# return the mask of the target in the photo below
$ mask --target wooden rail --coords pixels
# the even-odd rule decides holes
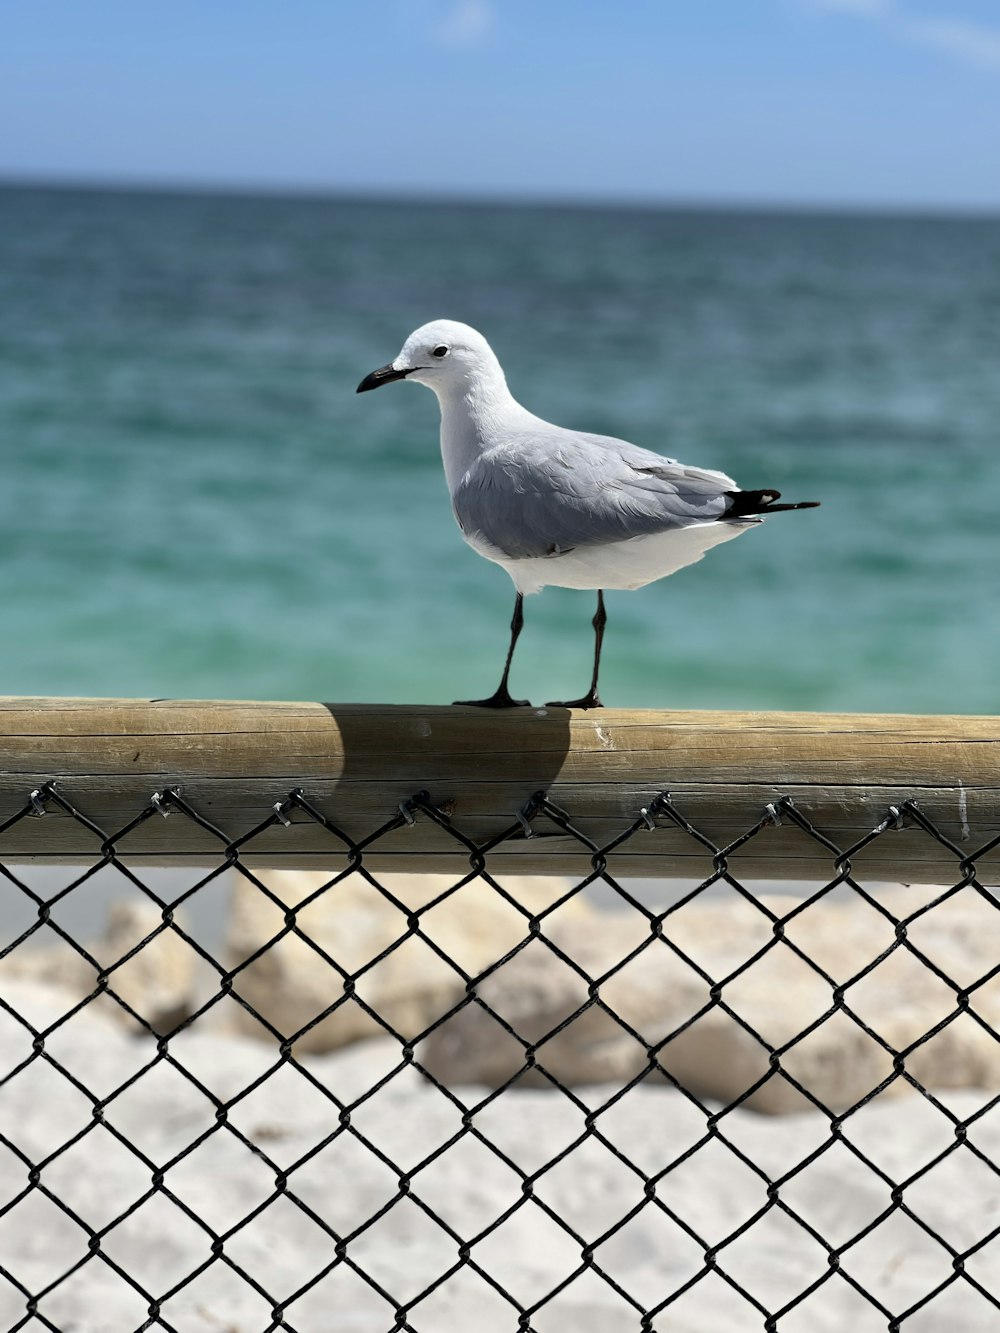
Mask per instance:
[[[945,835],[969,855],[1000,834],[1000,718],[608,710],[592,713],[529,709],[497,713],[469,708],[281,703],[0,698],[0,823],[25,805],[30,791],[51,778],[68,801],[107,832],[119,830],[147,805],[152,792],[176,784],[189,804],[234,839],[268,816],[274,804],[295,787],[353,838],[363,838],[392,815],[400,802],[424,788],[434,802],[452,801],[455,825],[467,836],[482,841],[508,827],[530,794],[543,789],[596,844],[604,844],[620,832],[656,794],[666,789],[688,820],[721,847],[757,823],[768,803],[788,795],[823,835],[846,848],[883,820],[888,807],[912,798]],[[878,837],[854,862],[859,876],[877,880],[951,884],[959,879],[957,860],[922,830],[907,828]],[[731,859],[739,878],[829,879],[834,858],[796,826],[768,827]],[[46,818],[23,818],[0,835],[0,862],[86,863],[98,853],[99,839],[52,805]],[[656,832],[639,832],[613,856],[616,875],[705,877],[712,859],[683,831],[662,820]],[[187,818],[149,819],[117,845],[123,855],[141,864],[217,864],[220,844]],[[462,850],[426,817],[379,840],[365,860],[374,869],[461,871]],[[244,849],[248,864],[338,868],[344,861],[328,831],[297,815],[290,826],[269,829]],[[579,846],[542,819],[537,838],[506,841],[490,856],[492,870],[583,876],[590,864]],[[981,875],[999,877],[1000,856],[994,851],[977,863]]]

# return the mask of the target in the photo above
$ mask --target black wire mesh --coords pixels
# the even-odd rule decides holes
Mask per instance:
[[[40,786],[0,827],[0,840],[17,823],[58,810],[93,835],[94,861],[45,895],[22,872],[0,862],[7,893],[29,901],[32,921],[0,950],[0,967],[39,938],[55,938],[93,973],[92,985],[57,1017],[37,1022],[1,993],[0,1008],[20,1041],[4,1046],[0,1098],[37,1075],[16,1113],[3,1103],[0,1214],[0,1302],[12,1329],[258,1330],[447,1333],[469,1324],[539,1333],[559,1327],[617,1330],[841,1328],[847,1311],[856,1329],[1000,1327],[1000,1293],[982,1262],[1000,1239],[1000,1166],[978,1134],[1000,1102],[990,1090],[961,1110],[914,1075],[913,1055],[960,1019],[984,1034],[1000,1071],[1000,1036],[976,1005],[1000,964],[959,985],[913,937],[913,926],[946,903],[974,896],[994,918],[998,902],[976,870],[1000,838],[967,852],[950,842],[912,799],[889,808],[880,824],[852,847],[838,847],[788,798],[776,798],[736,842],[720,848],[690,824],[667,792],[655,797],[608,845],[598,846],[543,792],[536,793],[499,837],[477,845],[428,793],[417,793],[359,842],[351,839],[299,789],[279,799],[265,820],[234,838],[216,828],[174,788],[155,793],[124,829],[104,830],[73,806],[69,784]],[[421,941],[459,980],[461,997],[417,1034],[400,1032],[365,996],[364,977],[413,939]],[[931,838],[955,858],[955,880],[901,917],[853,869],[864,848],[906,824],[910,836]],[[353,971],[298,924],[303,911],[353,875],[399,914],[399,935]],[[366,857],[385,834],[413,820],[431,820],[454,842],[459,869],[448,887],[416,911],[367,868]],[[819,980],[829,1001],[784,1043],[755,1028],[732,999],[735,983],[776,951],[787,950]],[[192,1012],[160,1032],[117,982],[125,966],[166,933],[182,939],[212,979]],[[547,950],[575,977],[584,998],[549,1028],[529,1036],[484,997],[488,981],[529,948]],[[281,929],[239,962],[217,956],[182,920],[182,908],[229,874],[255,889],[280,915]],[[290,936],[329,970],[329,1003],[296,1030],[282,1030],[240,990],[250,968]],[[909,1044],[894,1046],[854,1001],[858,985],[903,954],[950,992],[946,1012]],[[61,906],[108,869],[157,912],[156,926],[112,962],[99,960],[61,920]],[[885,1053],[885,1076],[848,1104],[827,1105],[794,1071],[793,1053],[835,1016]],[[708,1099],[675,1071],[670,1050],[711,1012],[724,1015],[764,1056],[763,1070],[729,1101]],[[678,961],[704,984],[705,1002],[653,1041],[609,1002],[615,977],[642,955]],[[499,897],[521,920],[517,941],[475,974],[452,959],[425,924],[434,907],[470,886]],[[243,860],[263,830],[308,819],[328,831],[335,873],[305,899],[290,905]],[[166,815],[194,822],[218,841],[218,863],[165,897],[119,848],[139,823]],[[670,823],[705,853],[705,880],[659,910],[614,874],[618,849]],[[807,835],[830,856],[830,880],[779,904],[742,884],[733,869],[741,848],[788,825]],[[491,852],[548,827],[575,841],[592,870],[539,911],[520,902],[515,880],[491,873]],[[794,925],[816,905],[839,895],[865,905],[888,929],[890,940],[849,976],[837,976],[796,942]],[[515,1069],[490,1088],[451,1085],[423,1056],[429,1042],[467,1009],[486,1015],[519,1051]],[[766,938],[721,975],[710,974],[673,929],[688,906],[725,888],[766,922]],[[588,1011],[601,1014],[642,1049],[640,1067],[611,1086],[577,1088],[553,1071],[545,1052]],[[560,908],[598,888],[643,923],[641,940],[604,973],[591,976],[550,926]],[[862,1111],[903,1084],[947,1131],[895,1173],[854,1128]],[[360,1089],[305,1052],[311,1031],[347,1008],[363,1012],[389,1052],[376,1078]],[[458,1148],[509,1178],[510,1196],[463,1231],[434,1181],[436,1167]],[[891,1281],[854,1261],[870,1238],[894,1218],[935,1255],[918,1298],[893,1305]],[[862,1177],[877,1201],[863,1227],[826,1226],[800,1203],[797,1186],[831,1154],[848,1196]],[[236,1004],[263,1037],[253,1075],[219,1090],[228,1038],[195,1059],[192,1038],[221,1006]],[[149,1079],[183,1088],[182,1105],[199,1108],[157,1150],[118,1113]],[[584,1181],[596,1153],[629,1180],[632,1202],[610,1221],[553,1197],[550,1180]],[[929,1214],[920,1189],[958,1159],[985,1172],[985,1202],[949,1229]],[[806,1151],[797,1150],[781,1118],[753,1117],[761,1132],[734,1132],[767,1084],[793,1089],[819,1127]],[[76,1019],[100,1000],[132,1023],[128,1077],[101,1067],[98,1035],[80,1043]],[[532,1282],[514,1281],[503,1251],[518,1244],[520,1217],[543,1218],[550,1250],[527,1256]],[[765,1225],[775,1228],[774,1271],[763,1286],[739,1259],[741,1240]],[[384,1182],[377,1206],[335,1218],[329,1189],[351,1202],[351,1172],[371,1169]],[[412,1090],[394,1109],[401,1148],[366,1129],[366,1113],[399,1079]],[[640,1281],[628,1262],[628,1239],[638,1219],[663,1224],[664,1252],[649,1255]],[[575,1125],[554,1152],[539,1147],[540,1099],[561,1101]],[[235,1157],[253,1166],[257,1194],[217,1220]],[[282,1121],[307,1100],[314,1108],[315,1141],[282,1154]],[[641,1094],[659,1104],[641,1139],[615,1132],[616,1116]],[[750,1173],[760,1202],[742,1217],[717,1197],[730,1177]],[[415,1279],[399,1259],[401,1245],[432,1234],[436,1264]],[[30,1134],[32,1096],[68,1108],[46,1139]],[[806,1268],[782,1267],[782,1228],[812,1243]],[[147,1251],[173,1252],[181,1232],[190,1242],[166,1284]],[[111,1162],[129,1163],[128,1187],[111,1199],[98,1187]],[[251,1126],[242,1111],[266,1089],[277,1124]],[[410,1133],[433,1110],[448,1114],[432,1147]],[[674,1186],[683,1176],[716,1212],[693,1215]],[[268,1248],[292,1237],[293,1267],[269,1272]],[[338,1163],[323,1192],[310,1185],[310,1170],[331,1153]],[[387,1218],[409,1219],[388,1247],[376,1241]],[[153,1099],[143,1116],[177,1115]],[[448,1304],[457,1283],[466,1296]],[[696,1303],[711,1288],[714,1304]]]

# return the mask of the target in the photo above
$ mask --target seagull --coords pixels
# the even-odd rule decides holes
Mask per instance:
[[[531,706],[511,696],[507,683],[515,647],[524,623],[523,598],[548,586],[597,590],[597,609],[592,621],[595,639],[591,685],[585,696],[569,701],[553,701],[545,706],[586,709],[599,708],[598,678],[606,619],[605,589],[636,589],[700,560],[707,550],[760,524],[765,516],[781,511],[817,507],[817,502],[779,504],[780,493],[774,489],[742,490],[724,473],[684,464],[620,439],[563,428],[539,418],[520,405],[511,394],[498,359],[484,337],[465,323],[438,319],[413,331],[394,360],[367,375],[356,388],[360,394],[403,379],[426,385],[437,395],[441,414],[441,452],[453,510],[465,541],[479,554],[506,569],[517,590],[509,646],[499,687],[487,698],[455,703],[496,709]]]

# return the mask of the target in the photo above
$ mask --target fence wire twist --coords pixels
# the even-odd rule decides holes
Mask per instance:
[[[27,875],[0,862],[0,877],[32,903],[35,919],[0,951],[0,965],[23,946],[50,932],[94,971],[93,988],[49,1025],[36,1025],[1,993],[0,1010],[30,1039],[28,1052],[0,1071],[0,1092],[40,1065],[89,1104],[89,1119],[47,1152],[32,1151],[11,1121],[0,1125],[0,1142],[24,1173],[0,1204],[0,1273],[19,1312],[10,1328],[40,1327],[59,1333],[91,1324],[61,1323],[51,1313],[53,1297],[97,1265],[132,1292],[144,1312],[129,1328],[188,1332],[169,1307],[212,1269],[223,1269],[259,1297],[261,1314],[256,1325],[229,1318],[224,1305],[210,1310],[212,1327],[296,1333],[345,1327],[334,1309],[325,1323],[299,1323],[296,1309],[341,1269],[384,1303],[386,1319],[348,1325],[353,1330],[424,1333],[453,1326],[421,1315],[458,1274],[473,1274],[509,1311],[509,1328],[540,1333],[561,1298],[586,1277],[606,1285],[619,1301],[619,1329],[671,1329],[671,1311],[702,1283],[720,1280],[743,1304],[746,1328],[786,1329],[797,1311],[830,1284],[846,1283],[881,1326],[899,1331],[956,1284],[974,1289],[1000,1325],[1000,1294],[970,1271],[970,1261],[999,1240],[1000,1223],[976,1238],[941,1233],[908,1198],[916,1185],[954,1154],[972,1154],[1000,1188],[1000,1165],[974,1142],[970,1132],[1000,1103],[1000,1095],[985,1097],[971,1115],[960,1116],[912,1073],[909,1057],[963,1015],[997,1043],[1000,1035],[976,1008],[976,994],[1000,973],[1000,962],[971,984],[959,985],[909,935],[914,923],[957,895],[976,895],[992,910],[999,904],[977,875],[977,862],[1000,844],[996,838],[969,854],[949,841],[911,799],[888,808],[879,825],[851,847],[836,846],[788,797],[775,799],[737,841],[720,848],[690,823],[667,791],[655,797],[612,841],[600,847],[542,792],[534,794],[500,835],[477,844],[427,792],[416,793],[361,840],[353,840],[298,789],[279,798],[266,818],[234,839],[216,827],[174,787],[156,793],[125,827],[104,830],[73,805],[69,787],[49,782],[29,793],[22,808],[0,824],[0,841],[15,824],[56,810],[80,824],[94,839],[94,861],[47,897],[30,886]],[[956,879],[909,915],[898,917],[856,878],[852,866],[860,851],[904,826],[936,842],[955,858]],[[403,1034],[360,991],[365,976],[414,938],[460,976],[462,997],[416,1036]],[[896,1050],[852,1003],[852,990],[896,953],[906,953],[953,993],[953,1008],[913,1042]],[[829,1005],[783,1044],[773,1044],[727,997],[734,982],[774,950],[790,950],[829,990]],[[215,978],[209,994],[169,1031],[159,1031],[116,987],[116,973],[165,932],[180,937]],[[886,1053],[890,1073],[851,1105],[831,1108],[787,1066],[786,1056],[836,1015],[848,1020]],[[668,1048],[712,1011],[721,1012],[766,1053],[766,1070],[733,1099],[722,1104],[697,1095],[670,1067]],[[227,872],[254,886],[282,915],[282,929],[241,962],[228,966],[179,920],[178,910]],[[159,924],[112,964],[102,963],[53,914],[60,904],[108,866],[159,912]],[[481,994],[485,983],[530,946],[546,948],[580,980],[586,998],[538,1038],[531,1041]],[[851,1134],[852,1118],[895,1083],[905,1084],[949,1124],[950,1141],[907,1174],[894,1178]],[[704,982],[707,1001],[653,1043],[603,995],[612,979],[642,954],[663,948]],[[547,1067],[544,1048],[590,1009],[599,1010],[644,1050],[644,1065],[602,1099],[586,1099]],[[354,875],[400,914],[400,935],[361,967],[350,970],[298,923],[303,911]],[[851,1271],[851,1254],[893,1215],[901,1215],[947,1255],[947,1273],[905,1308],[893,1308]],[[416,911],[366,867],[366,854],[387,834],[415,820],[434,821],[469,867],[446,889]],[[294,937],[330,970],[330,1003],[296,1031],[283,1031],[241,993],[242,975],[285,937]],[[473,1141],[515,1175],[518,1196],[478,1229],[463,1235],[423,1193],[421,1179],[461,1141]],[[211,1123],[171,1155],[157,1159],[115,1125],[114,1107],[157,1067],[167,1067],[211,1107]],[[789,936],[790,925],[838,889],[846,889],[891,927],[891,942],[848,979],[834,977]],[[476,975],[464,970],[423,926],[428,912],[473,882],[499,896],[524,922],[520,940]],[[520,1066],[494,1088],[456,1091],[421,1059],[422,1043],[469,1006],[484,1012],[520,1049]],[[359,1112],[405,1071],[413,1071],[456,1113],[455,1131],[405,1168],[359,1124]],[[793,825],[830,856],[830,879],[780,913],[740,882],[730,865],[742,847],[782,825]],[[793,1183],[837,1145],[882,1185],[890,1200],[861,1229],[834,1244],[795,1204]],[[712,975],[672,935],[672,920],[716,885],[725,885],[768,921],[769,939],[724,975]],[[221,1096],[185,1060],[185,1035],[226,1001],[239,1005],[271,1038],[273,1059],[233,1095]],[[785,1082],[826,1121],[821,1141],[779,1173],[764,1168],[730,1130],[734,1115],[774,1080]],[[824,1254],[823,1269],[777,1306],[767,1306],[727,1260],[737,1242],[771,1214],[806,1232]],[[546,929],[555,912],[594,886],[602,886],[649,927],[642,941],[601,975],[589,975]],[[672,1199],[671,1181],[709,1146],[721,1147],[759,1181],[765,1202],[720,1236],[708,1238]],[[487,1114],[528,1074],[577,1109],[584,1128],[533,1170],[491,1136]],[[218,842],[218,864],[173,898],[160,896],[118,847],[144,821],[166,816],[192,821]],[[299,1050],[311,1031],[348,1006],[357,1006],[398,1049],[398,1058],[358,1096],[345,1095]],[[638,1201],[598,1235],[545,1199],[545,1179],[586,1145],[600,1145],[637,1183]],[[537,913],[490,873],[490,855],[500,844],[547,831],[572,839],[589,857],[591,872]],[[622,846],[669,824],[683,831],[705,854],[707,877],[663,910],[653,910],[612,872]],[[166,1202],[204,1237],[205,1258],[166,1288],[158,1289],[115,1255],[115,1232],[153,1200]],[[291,907],[242,858],[263,831],[304,821],[322,826],[343,866],[310,895]],[[116,1005],[139,1031],[141,1056],[129,1076],[99,1095],[57,1050],[56,1036],[99,998]],[[512,1292],[487,1258],[485,1242],[530,1208],[541,1210],[579,1257],[530,1302]],[[383,1203],[348,1227],[334,1225],[299,1182],[320,1154],[346,1139],[389,1171],[394,1185]],[[263,1135],[252,1136],[239,1123],[240,1107],[282,1070],[327,1106],[328,1131],[293,1161],[279,1163]],[[225,1229],[212,1225],[173,1185],[177,1167],[197,1154],[209,1180],[220,1144],[234,1140],[266,1171],[270,1184],[259,1201]],[[682,1280],[664,1279],[656,1300],[635,1291],[601,1254],[644,1210],[655,1210],[691,1242],[699,1256]],[[646,1082],[673,1090],[703,1121],[703,1131],[676,1153],[665,1131],[654,1170],[642,1164],[606,1129],[609,1113]],[[148,1175],[148,1186],[99,1225],[49,1181],[59,1160],[90,1143],[92,1171],[101,1172],[102,1130]],[[241,1261],[237,1244],[279,1203],[299,1211],[326,1239],[328,1259],[279,1292],[255,1264]],[[365,1239],[403,1201],[439,1231],[452,1258],[402,1299],[385,1266],[368,1263]],[[80,1234],[79,1255],[39,1284],[27,1278],[3,1240],[25,1202],[42,1198]]]

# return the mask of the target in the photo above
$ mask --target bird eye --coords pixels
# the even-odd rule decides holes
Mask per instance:
[[[445,345],[439,345],[432,350],[432,355],[437,358],[443,358],[448,354],[449,348]]]

